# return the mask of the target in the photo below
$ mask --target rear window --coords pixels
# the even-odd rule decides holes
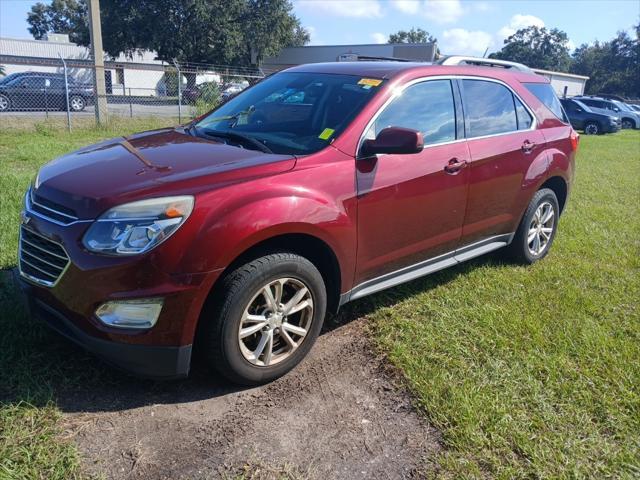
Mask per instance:
[[[534,95],[561,120],[566,123],[569,122],[557,96],[550,83],[524,83],[524,86]]]

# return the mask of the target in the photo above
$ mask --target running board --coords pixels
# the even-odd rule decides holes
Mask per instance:
[[[341,295],[340,305],[359,298],[405,283],[485,254],[508,245],[515,234],[506,234],[497,236],[460,248],[456,250],[433,258],[392,272],[359,284],[350,291]]]

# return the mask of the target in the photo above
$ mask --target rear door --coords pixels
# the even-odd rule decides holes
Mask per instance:
[[[384,128],[394,126],[414,129],[423,133],[425,147],[421,153],[406,155],[379,155],[375,158],[362,158],[357,160],[358,225],[358,239],[356,284],[387,274],[456,249],[461,235],[466,202],[468,171],[465,167],[469,159],[467,144],[464,139],[461,106],[454,80],[448,79],[426,79],[407,87],[383,109],[365,134],[367,138],[374,138]],[[459,167],[450,167],[455,162]]]
[[[465,115],[465,125],[471,159],[468,200],[461,242],[462,247],[482,241],[506,241],[509,235],[515,231],[522,211],[522,192],[525,182],[525,175],[530,169],[531,164],[544,154],[544,136],[536,127],[533,114],[510,88],[500,82],[487,79],[464,79],[460,81]]]

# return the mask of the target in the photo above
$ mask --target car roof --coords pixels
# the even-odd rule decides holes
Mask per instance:
[[[421,73],[425,76],[450,75],[481,76],[503,80],[516,79],[521,82],[542,83],[549,83],[548,79],[540,75],[502,68],[470,65],[452,66],[439,65],[423,62],[379,61],[359,61],[357,62],[335,62],[304,64],[283,71],[288,72],[339,74],[386,79],[390,79],[405,73],[413,71]]]

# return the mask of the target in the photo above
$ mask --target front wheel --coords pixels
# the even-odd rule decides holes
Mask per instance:
[[[200,321],[205,322],[200,345],[211,366],[228,379],[236,383],[247,385],[261,384],[279,378],[297,365],[308,353],[320,332],[326,311],[326,290],[322,276],[315,266],[306,258],[290,253],[276,253],[258,258],[238,268],[224,278],[214,298],[210,308],[206,308]]]
[[[588,122],[587,124],[586,122],[584,129],[584,133],[588,135],[595,135],[599,134],[601,130],[599,126],[596,122]]]
[[[621,123],[621,125],[622,129],[633,129],[635,125],[630,119],[623,119]]]
[[[560,210],[557,198],[553,190],[545,188],[536,192],[525,212],[514,238],[508,249],[512,258],[521,263],[531,264],[545,257],[550,249],[556,234]]]

